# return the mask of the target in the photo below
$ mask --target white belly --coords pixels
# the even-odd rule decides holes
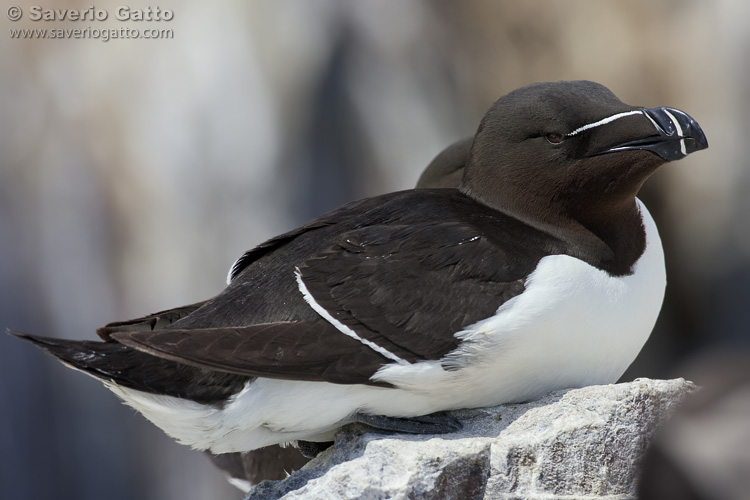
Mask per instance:
[[[119,387],[109,387],[174,438],[186,444],[218,453],[247,450],[297,439],[326,440],[354,412],[363,411],[368,413],[407,417],[451,409],[486,406],[530,400],[555,389],[615,382],[635,358],[651,332],[661,307],[666,282],[663,252],[656,227],[648,211],[639,201],[647,238],[647,247],[630,276],[613,277],[575,258],[563,255],[545,256],[527,281],[525,292],[502,305],[493,317],[481,321],[456,334],[466,341],[442,361],[430,361],[407,365],[393,364],[385,366],[372,378],[392,383],[396,390],[369,386],[262,379],[250,383],[221,410],[167,396],[157,396]]]

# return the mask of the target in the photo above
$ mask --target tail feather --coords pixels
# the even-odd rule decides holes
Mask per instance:
[[[111,334],[115,332],[132,331],[154,330],[163,328],[189,315],[204,305],[207,301],[197,303],[165,310],[142,317],[125,321],[112,322],[103,327],[97,328],[97,333],[101,339],[107,341],[112,340]]]
[[[194,367],[141,352],[114,341],[103,342],[97,341],[80,341],[38,336],[7,329],[9,334],[31,342],[57,358],[66,365],[84,372],[99,379],[133,389],[155,394],[163,394],[188,399],[205,404],[220,404],[242,389],[250,377],[225,373]]]

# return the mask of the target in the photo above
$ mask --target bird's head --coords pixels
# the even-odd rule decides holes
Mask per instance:
[[[498,99],[482,119],[472,145],[460,188],[465,193],[495,208],[526,219],[547,218],[544,222],[559,223],[561,219],[572,219],[584,224],[592,217],[611,217],[621,206],[633,206],[635,196],[645,180],[661,165],[708,147],[706,137],[695,120],[681,110],[665,107],[649,109],[625,104],[603,85],[587,81],[535,83],[516,90]]]

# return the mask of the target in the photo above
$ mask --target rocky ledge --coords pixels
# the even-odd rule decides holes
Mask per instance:
[[[665,380],[638,379],[629,383],[556,391],[534,402],[453,412],[465,425],[460,432],[439,436],[389,435],[373,432],[359,425],[347,426],[337,434],[335,445],[283,481],[263,481],[249,492],[244,500],[297,499],[545,499],[635,499],[638,465],[656,428],[671,415],[686,395],[695,389],[695,385],[683,379]]]

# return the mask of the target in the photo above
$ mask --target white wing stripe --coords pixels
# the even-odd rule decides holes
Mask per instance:
[[[310,293],[303,281],[301,275],[299,268],[295,268],[296,279],[298,283],[299,289],[307,303],[321,316],[341,332],[346,335],[357,340],[367,346],[386,357],[402,365],[409,365],[410,363],[394,354],[382,347],[368,340],[361,338],[351,329],[336,319],[324,308],[318,304]]]

